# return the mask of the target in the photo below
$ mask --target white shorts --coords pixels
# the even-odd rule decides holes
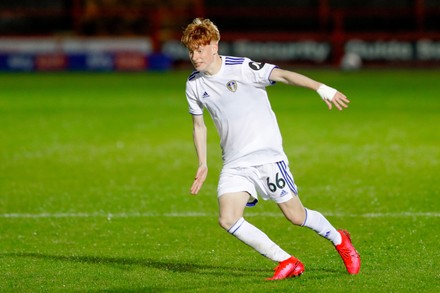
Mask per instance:
[[[285,202],[293,197],[292,192],[296,197],[298,194],[297,187],[288,166],[284,161],[280,161],[280,162],[251,167],[225,168],[221,171],[217,192],[219,197],[224,194],[238,192],[248,192],[252,197],[247,206],[254,206],[258,201],[258,194],[265,200],[270,199],[277,203]]]

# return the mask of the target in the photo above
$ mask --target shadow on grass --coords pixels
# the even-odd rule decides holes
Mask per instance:
[[[131,258],[123,258],[100,256],[77,256],[51,255],[39,253],[0,253],[0,257],[12,257],[27,258],[58,261],[80,263],[119,266],[138,266],[152,268],[171,272],[186,273],[215,274],[215,275],[224,274],[230,276],[245,276],[251,274],[261,274],[262,276],[268,271],[264,269],[247,268],[242,266],[238,267],[228,266],[217,266],[185,262],[179,262],[179,260],[170,259],[170,260],[141,259]]]

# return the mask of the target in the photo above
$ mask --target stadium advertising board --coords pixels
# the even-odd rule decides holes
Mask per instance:
[[[273,41],[267,42],[256,42],[243,40],[239,40],[234,42],[222,42],[220,46],[220,53],[224,55],[241,56],[246,56],[250,58],[261,60],[286,61],[305,61],[317,63],[324,63],[330,61],[331,48],[331,44],[327,42],[314,41],[310,40],[291,42],[277,42]],[[181,45],[179,41],[169,41],[164,43],[162,50],[163,53],[169,56],[174,60],[188,60],[188,51]]]
[[[392,41],[366,41],[353,39],[349,41],[345,44],[345,53],[355,53],[363,59],[361,60],[372,61],[384,60],[388,61],[436,61],[440,60],[440,41],[434,41],[427,39],[423,39],[412,42],[406,41],[390,40]]]
[[[343,43],[342,53],[339,57],[334,55],[335,47],[331,42],[311,40],[303,40],[291,42],[265,42],[245,41],[241,40],[233,42],[222,42],[220,49],[220,53],[225,55],[242,56],[246,56],[258,60],[266,60],[276,62],[305,63],[318,64],[336,64],[342,60],[345,55],[356,55],[365,64],[390,64],[397,62],[410,65],[416,62],[429,64],[440,63],[440,40],[420,39],[412,41],[388,40],[372,40],[350,39]],[[168,41],[163,46],[163,53],[168,55],[174,60],[187,60],[188,56],[186,49],[177,41]]]
[[[152,48],[151,41],[146,38],[100,38],[84,39],[68,38],[64,39],[50,38],[0,38],[0,70],[7,71],[48,71],[71,70],[94,71],[110,71],[114,70],[129,71],[140,71],[148,69],[148,57],[152,52]]]
[[[67,38],[63,39],[53,38],[0,38],[0,71],[59,71],[63,70],[84,71],[138,71],[160,69],[169,69],[173,62],[188,61],[188,53],[178,40],[170,40],[163,43],[161,52],[154,53],[150,39],[146,38]],[[219,52],[224,55],[245,56],[258,60],[279,63],[291,63],[327,65],[337,65],[347,61],[348,66],[355,66],[374,64],[391,65],[395,64],[404,65],[418,64],[431,66],[440,64],[440,40],[425,39],[407,40],[366,40],[353,38],[343,42],[339,50],[329,41],[310,40],[257,42],[248,40],[222,41]]]

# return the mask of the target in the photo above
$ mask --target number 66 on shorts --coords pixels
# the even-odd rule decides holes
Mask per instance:
[[[274,164],[270,164],[272,171],[266,178],[265,183],[267,187],[270,199],[271,199],[278,203],[286,201],[291,198],[291,191],[296,195],[298,194],[297,187],[294,181],[293,175],[291,173],[288,166],[285,161],[281,161]]]
[[[298,195],[297,187],[294,182],[294,179],[285,161],[278,161],[280,162],[266,164],[258,166],[234,168],[224,168],[221,173],[218,188],[218,197],[225,193],[242,192],[247,192],[257,201],[259,195],[265,200],[271,199],[277,203],[282,203],[292,198],[292,191],[294,195]]]

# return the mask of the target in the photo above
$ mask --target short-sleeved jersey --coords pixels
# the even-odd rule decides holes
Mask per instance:
[[[268,79],[275,65],[255,62],[247,58],[222,56],[222,65],[220,71],[214,75],[210,75],[196,71],[191,74],[186,83],[186,95],[189,105],[189,112],[193,115],[202,115],[205,107],[209,112],[220,136],[220,141],[224,166],[233,168],[237,167],[254,166],[275,162],[283,160],[287,161],[282,145],[282,139],[276,118],[269,102],[266,87],[274,83]]]

